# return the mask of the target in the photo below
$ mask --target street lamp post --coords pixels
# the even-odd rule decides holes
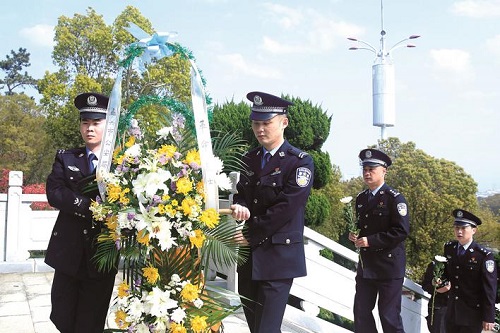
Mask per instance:
[[[386,139],[386,127],[392,127],[395,123],[395,81],[394,68],[392,58],[393,51],[402,47],[412,48],[416,46],[412,44],[405,44],[407,41],[419,38],[419,35],[412,35],[399,41],[387,50],[386,45],[386,32],[382,29],[381,31],[380,46],[379,50],[370,44],[357,38],[349,37],[348,40],[355,42],[361,46],[354,46],[349,48],[349,50],[368,50],[376,55],[372,69],[372,88],[373,110],[373,126],[381,127],[381,139]]]

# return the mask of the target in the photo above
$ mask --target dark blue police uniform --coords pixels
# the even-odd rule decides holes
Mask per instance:
[[[238,268],[238,293],[252,301],[242,298],[246,319],[252,333],[279,333],[293,278],[307,275],[303,240],[305,207],[313,181],[314,166],[312,158],[306,153],[294,147],[285,141],[262,169],[263,148],[259,147],[250,151],[244,156],[243,161],[247,166],[237,186],[238,192],[234,198],[234,203],[247,207],[252,215],[246,223],[246,237],[250,244],[251,252],[249,260]],[[259,93],[258,97],[263,99],[262,103],[263,107],[278,106],[268,110],[279,111],[279,101],[264,93]],[[264,111],[256,117],[265,118]],[[257,112],[253,108],[251,113]]]
[[[96,267],[93,258],[96,248],[96,238],[100,231],[100,225],[95,223],[92,219],[92,214],[89,208],[92,197],[95,201],[97,193],[82,194],[82,186],[86,183],[85,179],[92,175],[88,161],[86,147],[58,151],[50,174],[47,179],[46,186],[48,202],[60,211],[53,229],[47,250],[45,262],[55,269],[51,295],[52,303],[51,319],[60,332],[67,333],[79,332],[84,333],[102,332],[104,327],[114,283],[116,270],[109,272],[99,272]],[[100,104],[92,108],[88,115],[81,111],[82,117],[94,117],[96,112],[101,113],[106,111],[107,97],[97,94],[91,94]],[[84,95],[87,99],[87,94],[83,94],[74,101],[80,110],[84,109],[76,100]]]
[[[360,247],[360,260],[357,267],[356,284],[356,292],[354,306],[355,332],[364,333],[377,332],[372,312],[378,295],[378,307],[380,318],[384,333],[399,333],[404,332],[401,315],[401,297],[403,280],[405,275],[406,256],[404,242],[409,233],[409,217],[407,203],[403,195],[384,183],[373,198],[369,197],[372,191],[366,190],[358,194],[356,201],[356,213],[358,218],[359,238],[367,237],[369,247]],[[379,151],[374,149],[367,149],[360,152],[361,165],[377,165],[388,167],[391,163],[390,157]]]
[[[445,273],[451,284],[448,301],[447,312],[447,332],[467,333],[482,332],[482,322],[495,323],[495,301],[497,289],[497,269],[492,252],[473,241],[463,254],[459,254],[458,248],[460,244],[457,240],[445,243],[444,254],[447,259]],[[454,210],[455,225],[470,225],[474,228],[481,224],[481,220],[472,214],[464,210]]]

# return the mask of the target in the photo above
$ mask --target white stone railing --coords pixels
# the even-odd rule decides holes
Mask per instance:
[[[351,331],[318,318],[317,315],[320,307],[349,320],[353,320],[353,303],[355,288],[354,272],[320,255],[320,250],[329,249],[336,255],[355,263],[358,259],[357,253],[306,227],[304,235],[308,276],[295,279],[291,294],[301,300],[300,304],[303,310],[288,305],[285,315],[292,322],[313,332],[340,332],[345,333]],[[12,170],[9,175],[9,188],[7,194],[0,194],[0,273],[11,272],[34,272],[51,270],[43,262],[43,258],[30,260],[28,251],[46,249],[58,211],[32,211],[30,207],[33,202],[46,202],[46,196],[42,194],[22,194],[22,172]],[[425,316],[427,312],[428,296],[419,285],[405,278],[402,300],[403,308],[402,315],[406,333],[426,332]],[[235,266],[217,270],[225,277],[223,284],[226,288],[237,292],[237,276]],[[227,208],[229,204],[228,200],[220,202],[221,208]]]

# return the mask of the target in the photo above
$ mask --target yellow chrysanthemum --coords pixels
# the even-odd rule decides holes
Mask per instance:
[[[188,177],[181,177],[183,178],[179,178],[176,183],[176,188],[177,186],[176,192],[179,193],[186,195],[188,193],[193,189],[193,185],[191,181]]]
[[[123,282],[119,284],[117,290],[117,294],[119,298],[123,298],[128,296],[130,292],[130,286],[125,282]]]
[[[191,302],[198,298],[198,291],[199,293],[197,286],[194,285],[190,283],[187,283],[183,288],[180,295],[184,301]]]
[[[199,152],[196,150],[191,150],[186,154],[185,163],[189,165],[192,163],[194,163],[198,165],[199,166],[201,166],[201,160]]]
[[[163,202],[167,202],[170,198],[171,197],[167,194],[163,194],[161,198],[161,199]]]
[[[130,189],[128,188],[126,188],[122,190],[120,194],[120,198],[119,200],[123,205],[127,205],[130,201],[130,200],[127,196],[127,195],[130,191]]]
[[[175,146],[171,145],[162,145],[158,150],[158,152],[159,154],[167,156],[168,158],[172,158],[177,150]]]
[[[171,206],[173,205],[169,205],[165,206],[165,214],[171,217],[174,217],[177,212],[177,210],[176,210]]]
[[[129,148],[133,146],[135,144],[136,140],[137,139],[133,136],[130,136],[128,140],[125,144],[125,147]]]
[[[118,225],[118,216],[116,215],[111,215],[106,218],[106,222],[105,223],[106,227],[110,230],[116,230],[116,229]]]
[[[196,185],[196,192],[201,195],[204,196],[204,186],[203,182],[198,182]]]
[[[117,310],[115,313],[115,321],[117,325],[120,329],[124,329],[128,328],[129,324],[126,320],[127,314],[127,313],[121,310]]]
[[[194,333],[201,333],[205,332],[206,329],[208,325],[207,326],[206,319],[209,317],[205,316],[195,316],[191,321],[191,329],[192,329]]]
[[[164,215],[166,212],[165,205],[161,204],[160,203],[157,207],[158,209],[158,213],[162,215]]]
[[[149,240],[150,240],[149,234],[147,230],[148,229],[143,229],[137,232],[137,240],[140,244],[147,245],[149,244]]]
[[[198,249],[202,247],[203,243],[206,238],[202,231],[198,229],[196,230],[194,230],[195,236],[190,236],[189,238],[192,245],[191,247],[196,246]]]
[[[123,155],[119,155],[121,156],[114,156],[113,158],[113,162],[118,165],[124,164],[123,163],[124,158],[125,156]]]
[[[107,200],[110,202],[114,202],[120,198],[120,195],[122,190],[120,186],[118,185],[112,184],[108,184],[107,187],[107,193],[108,195]]]
[[[192,212],[192,208],[195,204],[196,206],[196,202],[193,198],[187,197],[182,201],[181,206],[182,206],[182,210],[185,216],[189,216]]]
[[[171,205],[174,207],[178,206],[178,201],[175,199],[171,201]]]
[[[200,221],[205,224],[208,228],[214,228],[219,223],[220,217],[217,211],[213,208],[210,208],[204,211],[203,211],[200,217]]]
[[[160,276],[159,277],[158,269],[154,267],[150,266],[144,268],[143,269],[142,267],[143,275],[151,285],[157,282]]]
[[[170,328],[169,332],[172,333],[187,333],[187,329],[182,325],[184,324],[178,324],[174,322],[172,322]]]

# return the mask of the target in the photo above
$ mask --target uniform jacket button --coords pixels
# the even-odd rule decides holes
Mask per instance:
[[[84,229],[83,232],[84,235],[88,234],[88,230],[86,229]]]
[[[274,182],[273,181],[272,186],[276,186],[276,183]]]
[[[254,216],[253,219],[256,220],[257,220],[257,216]]]
[[[368,227],[368,225],[364,225],[364,228],[367,229]]]
[[[368,217],[370,215],[366,214],[365,217]]]
[[[392,256],[391,252],[390,254],[389,252],[388,257],[391,258]]]
[[[52,235],[57,236],[58,234],[58,232],[56,231],[52,233],[54,234]]]
[[[290,244],[291,240],[290,242],[290,239],[286,239],[285,243],[288,244]]]
[[[259,201],[256,199],[254,199],[253,202],[256,203]]]
[[[257,181],[256,185],[260,185],[260,181]]]
[[[456,295],[455,300],[458,300],[459,297],[457,296]]]

